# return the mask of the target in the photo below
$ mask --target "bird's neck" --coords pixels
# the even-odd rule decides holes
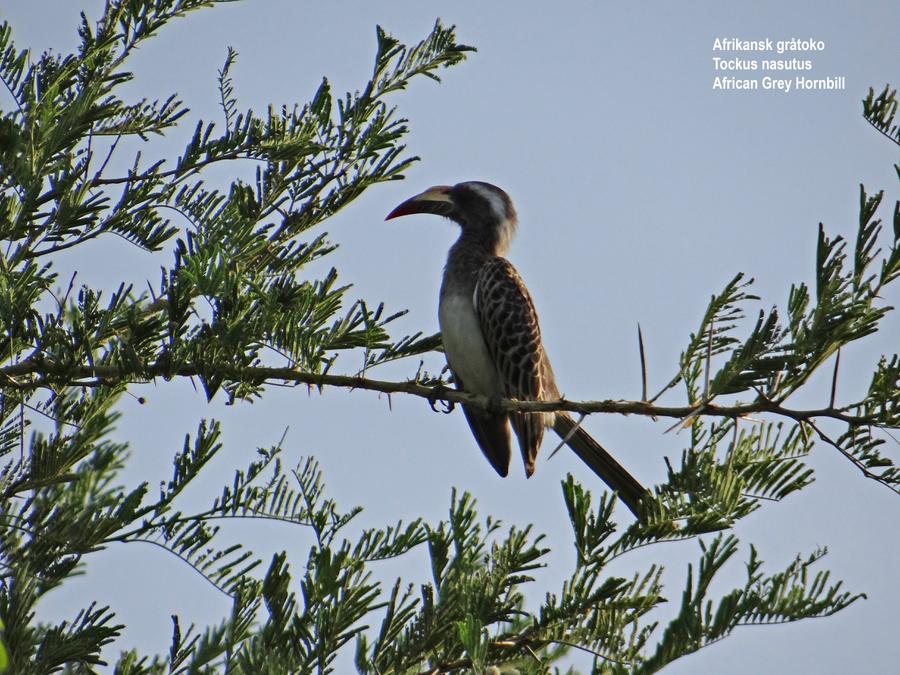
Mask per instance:
[[[496,225],[486,226],[474,225],[463,225],[458,239],[451,250],[451,255],[454,250],[466,252],[475,255],[480,254],[487,257],[504,256],[508,250],[514,234],[514,225],[506,220]]]
[[[445,282],[452,280],[454,287],[467,294],[473,290],[480,268],[491,258],[502,255],[506,251],[507,245],[501,246],[497,238],[484,231],[463,229],[459,237],[449,251],[445,271]]]

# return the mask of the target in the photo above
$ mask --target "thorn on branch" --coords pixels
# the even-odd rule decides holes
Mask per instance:
[[[838,379],[838,375],[840,363],[841,351],[840,346],[836,352],[836,356],[832,379],[829,408],[834,409],[836,397],[836,390]]]
[[[710,319],[705,364],[705,370],[704,387],[703,400],[706,401],[709,399],[709,394],[712,348],[715,318]]]
[[[809,446],[810,440],[809,433],[807,427],[807,421],[800,421],[798,425],[805,444]]]
[[[638,330],[639,352],[641,367],[642,390],[641,397],[642,401],[646,402],[648,397],[647,390],[647,374],[644,344],[640,325],[638,322]]]
[[[772,402],[767,395],[759,386],[753,385],[752,388],[756,393],[759,400],[768,403]],[[781,370],[778,374],[780,375]]]
[[[689,428],[692,424],[694,419],[704,413],[709,407],[706,403],[697,403],[695,408],[685,416],[664,431],[664,435],[676,429],[679,431]]]
[[[561,448],[565,446],[574,435],[580,427],[585,417],[585,413],[581,413],[570,431],[561,439],[559,443],[548,456],[550,460]]]
[[[772,392],[777,392],[785,371],[780,369],[776,374],[775,378],[772,384],[771,389]]]
[[[736,417],[733,421],[733,437],[730,451],[728,454],[728,468],[731,469],[733,465],[733,461],[738,449],[739,433],[738,427],[740,418]]]

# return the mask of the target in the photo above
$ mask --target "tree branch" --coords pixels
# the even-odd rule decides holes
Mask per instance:
[[[215,370],[226,381],[259,383],[282,381],[319,387],[332,386],[354,390],[359,389],[390,394],[399,393],[420,397],[432,402],[440,400],[484,409],[506,412],[552,412],[565,411],[584,415],[600,413],[683,419],[698,416],[730,418],[734,419],[760,413],[769,413],[804,422],[819,418],[831,419],[850,424],[884,427],[876,418],[849,414],[833,406],[809,409],[792,409],[772,400],[759,397],[753,402],[722,405],[707,401],[681,406],[662,406],[643,401],[623,400],[600,400],[572,401],[564,398],[548,401],[528,401],[487,397],[441,386],[428,386],[415,381],[385,381],[356,376],[314,373],[283,367],[260,366],[240,368],[217,365]],[[19,363],[0,368],[0,374],[9,386],[28,391],[61,386],[92,387],[148,382],[157,378],[190,377],[202,376],[203,369],[190,364],[171,369],[157,363],[143,373],[128,372],[114,366],[93,366],[61,367],[27,358]]]

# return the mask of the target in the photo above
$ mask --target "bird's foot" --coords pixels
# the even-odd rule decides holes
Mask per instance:
[[[432,393],[427,398],[430,406],[433,411],[448,414],[452,412],[455,408],[455,402],[441,398],[450,390],[442,384],[439,384],[432,389]],[[437,406],[440,402],[440,407]]]

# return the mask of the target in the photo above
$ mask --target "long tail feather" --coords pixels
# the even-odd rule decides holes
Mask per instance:
[[[617,492],[619,498],[635,516],[640,517],[640,504],[643,498],[650,493],[592,437],[569,416],[563,413],[557,413],[553,427],[556,432],[591,470],[611,488]]]

